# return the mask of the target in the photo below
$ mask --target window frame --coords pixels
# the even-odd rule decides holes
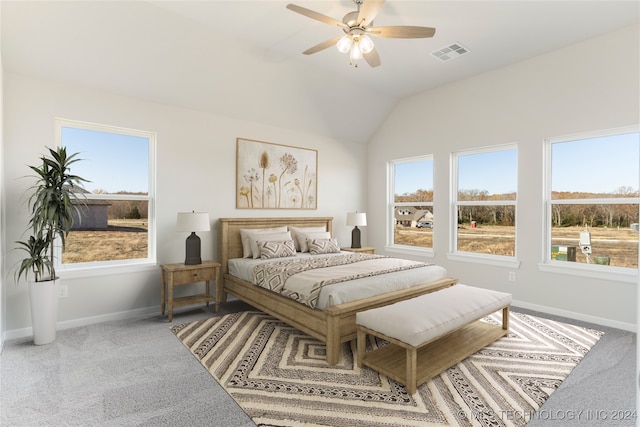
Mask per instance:
[[[387,162],[387,216],[386,220],[387,226],[387,234],[386,238],[385,251],[387,251],[401,254],[425,256],[432,259],[435,255],[434,249],[435,239],[434,233],[431,248],[397,244],[394,242],[395,224],[395,208],[403,206],[415,206],[416,202],[395,202],[395,167],[397,164],[422,162],[423,161],[431,161],[434,167],[435,163],[433,154],[404,158],[391,160]],[[434,201],[429,202],[419,202],[421,206],[430,206],[433,214]],[[435,199],[435,174],[433,169],[432,172],[433,190]]]
[[[516,150],[516,180],[518,180],[518,158],[519,152],[517,143],[509,143],[455,151],[450,153],[450,215],[449,251],[447,255],[447,259],[455,261],[478,263],[509,268],[519,268],[520,262],[517,257],[518,235],[517,219],[518,215],[518,181],[516,185],[516,194],[515,200],[478,200],[462,201],[458,200],[459,168],[458,160],[460,156],[511,150]],[[486,254],[458,250],[458,206],[514,206],[515,212],[514,243],[514,256]]]
[[[544,182],[543,203],[543,230],[544,236],[541,256],[541,260],[538,264],[538,270],[548,272],[624,282],[637,283],[640,265],[635,268],[571,262],[552,260],[551,253],[553,218],[552,211],[553,205],[574,205],[578,204],[591,205],[624,204],[640,204],[640,197],[569,199],[552,199],[552,144],[567,142],[640,132],[640,126],[628,126],[617,128],[607,129],[545,138],[543,153],[544,158],[543,175]],[[637,180],[640,186],[640,175]]]
[[[99,275],[104,268],[126,271],[137,270],[141,267],[147,267],[155,269],[157,263],[156,240],[155,190],[156,186],[156,156],[157,134],[153,132],[61,118],[55,118],[55,142],[58,147],[63,145],[62,128],[71,128],[145,138],[148,142],[148,195],[142,195],[102,194],[88,193],[80,197],[92,200],[140,200],[147,201],[148,210],[147,243],[147,258],[85,262],[66,264],[62,264],[62,250],[61,243],[57,240],[55,248],[55,267],[62,277],[85,277],[93,275]]]

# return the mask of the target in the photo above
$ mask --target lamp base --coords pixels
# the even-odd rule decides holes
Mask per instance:
[[[361,248],[361,235],[360,230],[356,225],[352,231],[352,241],[351,248]]]
[[[187,265],[196,265],[202,263],[201,256],[201,239],[193,232],[186,238],[186,256],[184,264]]]

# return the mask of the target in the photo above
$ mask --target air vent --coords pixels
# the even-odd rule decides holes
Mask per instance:
[[[447,46],[436,51],[432,52],[432,55],[438,59],[444,62],[457,58],[466,53],[470,52],[468,48],[459,43],[455,42]]]

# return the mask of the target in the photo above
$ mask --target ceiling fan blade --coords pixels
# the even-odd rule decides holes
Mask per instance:
[[[367,34],[378,37],[393,38],[426,38],[433,37],[435,33],[435,28],[414,26],[385,26],[383,27],[376,27],[367,29]]]
[[[369,53],[363,55],[364,58],[369,65],[373,68],[381,65],[381,62],[378,54],[376,48],[375,50],[375,46]]]
[[[286,8],[293,11],[308,17],[327,24],[344,28],[348,27],[344,23],[336,20],[330,17],[306,8],[292,4],[287,4]]]
[[[310,55],[318,52],[334,45],[343,37],[339,36],[332,39],[328,40],[327,40],[304,51],[303,54],[308,55]]]
[[[384,4],[386,0],[364,0],[364,2],[360,5],[358,18],[357,21],[358,25],[363,26],[371,25],[371,24],[377,15]]]

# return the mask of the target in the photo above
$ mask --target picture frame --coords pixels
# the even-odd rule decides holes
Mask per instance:
[[[242,138],[236,138],[236,209],[301,209],[310,210],[317,209],[317,150],[310,149]]]

